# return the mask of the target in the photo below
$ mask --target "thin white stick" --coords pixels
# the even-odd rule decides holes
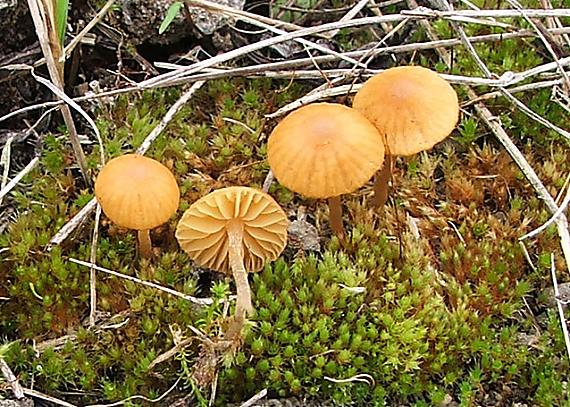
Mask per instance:
[[[123,405],[127,402],[133,400],[143,400],[147,402],[154,403],[158,402],[162,400],[170,393],[175,389],[182,378],[181,375],[172,386],[164,393],[156,399],[150,399],[144,396],[140,395],[134,395],[120,401],[114,403],[108,404],[97,404],[84,406],[87,407],[114,407]]]
[[[121,273],[105,268],[89,262],[87,262],[73,258],[68,258],[71,262],[102,272],[124,279],[149,287],[153,288],[189,301],[199,305],[209,305],[213,303],[212,298],[200,298],[185,294],[170,288],[162,286],[158,284],[147,281]]]
[[[89,323],[89,327],[94,327],[96,320],[96,300],[97,296],[96,291],[96,271],[92,266],[89,271],[90,271],[90,304]],[[90,250],[90,263],[95,265],[96,260],[98,237],[99,227],[101,212],[101,207],[98,203],[95,212],[95,218],[93,230],[92,239]]]
[[[489,17],[502,18],[519,18],[524,16],[519,12],[521,11],[506,9],[469,10],[464,10],[442,11],[430,9],[426,7],[418,7],[412,10],[404,10],[399,14],[417,17],[432,18],[441,18],[451,20],[464,17],[481,18]],[[570,9],[560,8],[562,9],[526,9],[525,14],[530,17],[542,18],[553,17],[570,17]]]
[[[362,382],[367,384],[372,387],[376,384],[374,379],[370,374],[362,373],[346,379],[337,379],[326,376],[324,376],[324,379],[330,381],[334,383],[341,383]]]
[[[38,165],[40,158],[35,156],[26,166],[26,167],[19,172],[8,184],[0,190],[0,201],[20,182],[20,180],[24,177],[30,172]]]
[[[5,144],[3,148],[0,160],[0,164],[3,168],[2,178],[0,184],[0,190],[5,188],[8,181],[9,172],[11,160],[11,145],[15,136],[12,136],[7,139]],[[0,207],[2,204],[3,199],[0,196]]]
[[[553,284],[555,298],[554,299],[557,305],[557,308],[559,315],[562,330],[565,342],[568,358],[570,361],[570,338],[569,334],[566,320],[563,308],[560,299],[560,293],[557,280],[556,274],[556,270],[554,254],[551,253],[551,276]]]
[[[367,4],[370,0],[360,0],[338,21],[347,21],[353,19]],[[330,39],[334,38],[338,33],[339,31],[340,30],[336,29],[327,33],[327,32],[323,33],[324,36]]]
[[[166,127],[179,110],[185,105],[192,96],[205,82],[198,81],[173,104],[158,124],[148,135],[136,151],[137,154],[144,155],[154,141]],[[53,236],[47,247],[48,251],[62,242],[87,218],[96,207],[97,203],[96,198],[92,198],[82,209]]]
[[[240,405],[240,407],[250,407],[254,406],[254,404],[263,398],[265,398],[267,394],[267,389],[264,389]]]
[[[50,78],[53,82],[52,86],[62,90],[64,89],[64,80],[63,76],[64,68],[62,64],[58,62],[59,56],[62,52],[60,40],[58,34],[55,30],[55,15],[52,2],[44,2],[40,0],[28,0],[28,5],[36,31],[42,52],[45,58]],[[77,163],[81,170],[82,175],[86,183],[90,185],[91,181],[88,172],[87,161],[78,136],[76,127],[68,105],[62,103],[61,111],[66,125],[68,129],[69,137]]]
[[[41,399],[64,407],[78,407],[78,406],[59,399],[54,397],[32,389],[26,388],[24,386],[23,390],[26,395]]]
[[[312,60],[319,62],[331,62],[338,59],[334,56],[328,54],[311,58],[302,58],[274,63],[261,64],[256,66],[219,70],[215,73],[202,74],[191,76],[184,80],[171,82],[169,86],[178,85],[188,81],[204,80],[235,76],[244,75],[248,72],[254,73],[277,69],[294,68],[312,63]],[[457,39],[449,39],[392,46],[377,49],[369,55],[374,56],[390,53],[400,53],[431,49],[439,47],[452,47],[462,43]],[[473,43],[496,41],[534,36],[534,30],[520,30],[515,32],[500,34],[492,34],[470,37],[469,40]],[[89,101],[136,91],[140,90],[138,86],[121,88],[95,94],[91,93],[86,95],[73,98],[75,102]],[[0,122],[5,121],[18,115],[41,108],[58,106],[63,105],[63,101],[59,100],[36,104],[15,110],[1,117]],[[357,57],[367,54],[370,50],[357,50],[343,53],[344,56]],[[570,27],[548,30],[552,34],[570,33]],[[182,69],[186,66],[171,64],[168,69]],[[0,66],[0,69],[11,69],[12,65]],[[208,72],[208,67],[203,70]]]
[[[262,188],[263,192],[268,193],[269,189],[271,186],[274,180],[274,176],[271,170],[270,169],[264,180]]]
[[[257,15],[243,11],[240,11],[230,7],[224,6],[205,0],[190,0],[191,4],[222,13],[256,26],[260,27],[277,34],[283,35],[287,35],[287,32],[275,27],[260,20]],[[324,53],[336,56],[353,64],[360,65],[359,62],[351,58],[344,56],[340,53],[303,38],[294,38],[293,40],[301,44],[311,47]]]
[[[345,94],[349,92],[356,92],[361,88],[362,84],[356,84],[354,85],[342,85],[337,87],[324,89],[318,92],[306,95],[284,106],[273,113],[264,116],[271,119],[281,116],[302,106],[322,99]]]
[[[564,80],[567,88],[570,88],[570,80],[566,72],[563,68],[559,63],[558,57],[552,46],[541,31],[536,24],[526,13],[523,6],[516,0],[506,0],[510,4],[520,12],[528,23],[534,28],[538,36],[554,60],[554,62],[558,64],[558,69]]]
[[[16,399],[21,399],[25,397],[24,394],[23,389],[19,382],[17,377],[14,374],[9,366],[1,356],[0,358],[0,370],[6,382],[10,387]]]
[[[94,18],[90,21],[64,49],[63,55],[60,59],[60,63],[64,61],[81,41],[105,15],[115,2],[115,0],[108,0],[105,5],[101,8]],[[37,64],[33,65],[37,67]]]
[[[558,217],[562,215],[567,208],[570,203],[570,188],[568,188],[565,197],[563,201],[559,207],[553,215],[543,224],[539,227],[528,233],[520,237],[519,240],[524,240],[535,236],[541,233],[551,225],[557,221]]]
[[[95,135],[99,145],[100,149],[100,155],[101,165],[105,165],[105,158],[104,147],[102,139],[99,131],[97,126],[94,121],[85,111],[81,106],[68,96],[65,92],[49,81],[35,74],[34,68],[29,66],[32,75],[36,80],[45,86],[50,90],[57,96],[65,102],[80,114],[88,123],[91,127]]]
[[[60,244],[81,224],[85,221],[85,220],[97,206],[97,200],[93,197],[80,211],[57,232],[52,238],[46,247],[47,251],[51,251],[54,247]]]
[[[136,154],[144,155],[154,141],[162,132],[167,126],[173,118],[185,104],[189,101],[196,91],[197,91],[204,85],[205,81],[198,81],[192,85],[190,89],[183,94],[169,109],[160,121],[157,126],[153,129],[136,150]]]

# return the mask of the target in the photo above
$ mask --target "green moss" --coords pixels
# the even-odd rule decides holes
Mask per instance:
[[[560,250],[554,227],[525,244],[534,267],[530,266],[517,238],[547,220],[549,215],[505,152],[497,148],[475,116],[464,116],[453,139],[433,152],[398,160],[394,173],[393,204],[377,212],[368,207],[369,186],[343,198],[349,239],[343,243],[327,235],[328,215],[323,203],[304,199],[274,182],[269,192],[291,213],[303,204],[323,235],[326,251],[311,255],[286,255],[251,278],[256,312],[246,333],[243,346],[234,356],[223,352],[224,307],[222,303],[234,290],[225,280],[201,285],[196,268],[179,249],[173,235],[178,216],[194,201],[215,188],[232,185],[261,186],[267,172],[265,144],[274,123],[264,117],[307,91],[301,82],[230,79],[209,82],[175,118],[153,144],[148,154],[171,168],[182,190],[181,212],[151,234],[158,256],[150,262],[137,260],[135,236],[102,218],[96,264],[170,287],[182,293],[215,297],[213,306],[199,308],[182,299],[98,272],[98,308],[105,322],[94,329],[85,328],[89,307],[89,271],[68,259],[88,259],[93,222],[91,218],[62,245],[46,251],[50,238],[92,198],[92,192],[80,186],[66,139],[56,134],[45,137],[40,164],[9,198],[20,214],[0,238],[0,298],[0,328],[2,340],[12,345],[0,348],[0,352],[23,383],[81,405],[97,402],[114,402],[135,394],[158,397],[179,378],[185,393],[193,392],[201,404],[206,402],[212,377],[219,370],[217,405],[242,401],[266,387],[272,396],[309,395],[341,405],[436,405],[451,397],[466,407],[481,402],[486,395],[504,392],[505,399],[544,406],[568,404],[563,373],[569,369],[557,315],[531,300],[550,285],[551,253],[555,253],[558,266]],[[112,110],[99,110],[97,121],[108,158],[135,150],[181,94],[176,90],[156,90],[118,97]],[[559,138],[507,106],[501,97],[489,103],[554,196],[562,190],[569,168],[570,156]],[[520,47],[526,40],[508,40],[494,45],[480,44],[477,49],[493,71],[522,70],[543,62],[539,54]],[[564,112],[548,100],[547,90],[519,95],[525,104],[558,124]],[[464,50],[456,48],[453,73],[475,75],[478,70]],[[352,49],[369,40],[367,30],[340,32],[341,46]],[[194,339],[169,359],[152,366],[157,357],[188,338]],[[446,71],[430,52],[417,54],[419,63]],[[469,35],[501,31],[495,28],[466,25]],[[442,37],[452,36],[448,22],[435,22],[435,28]],[[98,168],[98,145],[88,153],[89,167]],[[544,321],[529,318],[525,300]],[[200,329],[211,342],[196,337],[190,326]],[[67,340],[46,342],[66,335]]]

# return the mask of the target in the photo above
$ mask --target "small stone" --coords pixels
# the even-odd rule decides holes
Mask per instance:
[[[0,400],[0,407],[34,407],[34,403],[32,399],[26,398],[21,398],[23,399],[15,400]]]
[[[564,308],[567,308],[570,303],[570,282],[558,284],[558,288],[559,294],[558,298],[556,300],[554,293],[554,288],[551,287],[543,291],[543,295],[545,300],[545,304],[549,307],[553,308],[557,306],[557,301],[561,303]]]
[[[288,230],[288,234],[289,246],[295,250],[312,251],[320,251],[320,239],[316,227],[306,221],[301,219],[302,220],[296,220],[290,223]]]
[[[5,8],[11,8],[16,6],[17,4],[17,0],[0,0],[0,10],[4,9]]]
[[[190,7],[189,9],[192,21],[193,21],[197,29],[202,33],[206,35],[210,35],[220,28],[230,23],[230,19],[221,13],[215,13],[209,12],[202,8],[198,7]],[[210,0],[214,3],[242,11],[245,4],[245,0]]]

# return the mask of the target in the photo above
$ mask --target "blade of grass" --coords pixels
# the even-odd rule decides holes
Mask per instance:
[[[58,36],[59,38],[59,42],[63,48],[66,31],[68,14],[69,4],[69,0],[55,0],[55,18]]]

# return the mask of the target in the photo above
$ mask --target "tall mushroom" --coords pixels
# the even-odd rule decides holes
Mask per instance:
[[[459,107],[457,94],[448,82],[429,69],[416,66],[402,66],[388,69],[367,80],[355,96],[352,107],[360,112],[373,123],[385,140],[386,158],[384,166],[376,177],[374,203],[378,206],[383,205],[387,196],[388,184],[391,174],[394,156],[406,156],[430,149],[449,135],[456,126],[459,115]]]
[[[149,231],[154,228],[166,222],[178,209],[180,194],[176,179],[168,168],[159,162],[150,158],[133,154],[127,154],[116,158],[108,162],[98,175],[95,185],[95,195],[105,215],[112,221],[121,227],[138,230],[139,253],[144,258],[152,258],[152,246]]]
[[[192,204],[179,221],[176,232],[177,239],[181,247],[198,265],[219,271],[232,274],[236,284],[237,297],[236,306],[236,319],[242,320],[253,310],[249,285],[246,273],[259,271],[267,261],[274,261],[280,254],[286,245],[288,220],[284,212],[271,196],[261,191],[247,187],[229,187],[214,191]]]
[[[279,182],[288,188],[309,198],[328,199],[331,227],[338,236],[343,236],[342,213],[339,196],[354,191],[364,185],[382,165],[384,158],[384,150],[382,138],[373,125],[359,112],[343,105],[327,103],[315,103],[300,108],[286,116],[275,128],[269,137],[267,151],[269,164],[273,173]]]

